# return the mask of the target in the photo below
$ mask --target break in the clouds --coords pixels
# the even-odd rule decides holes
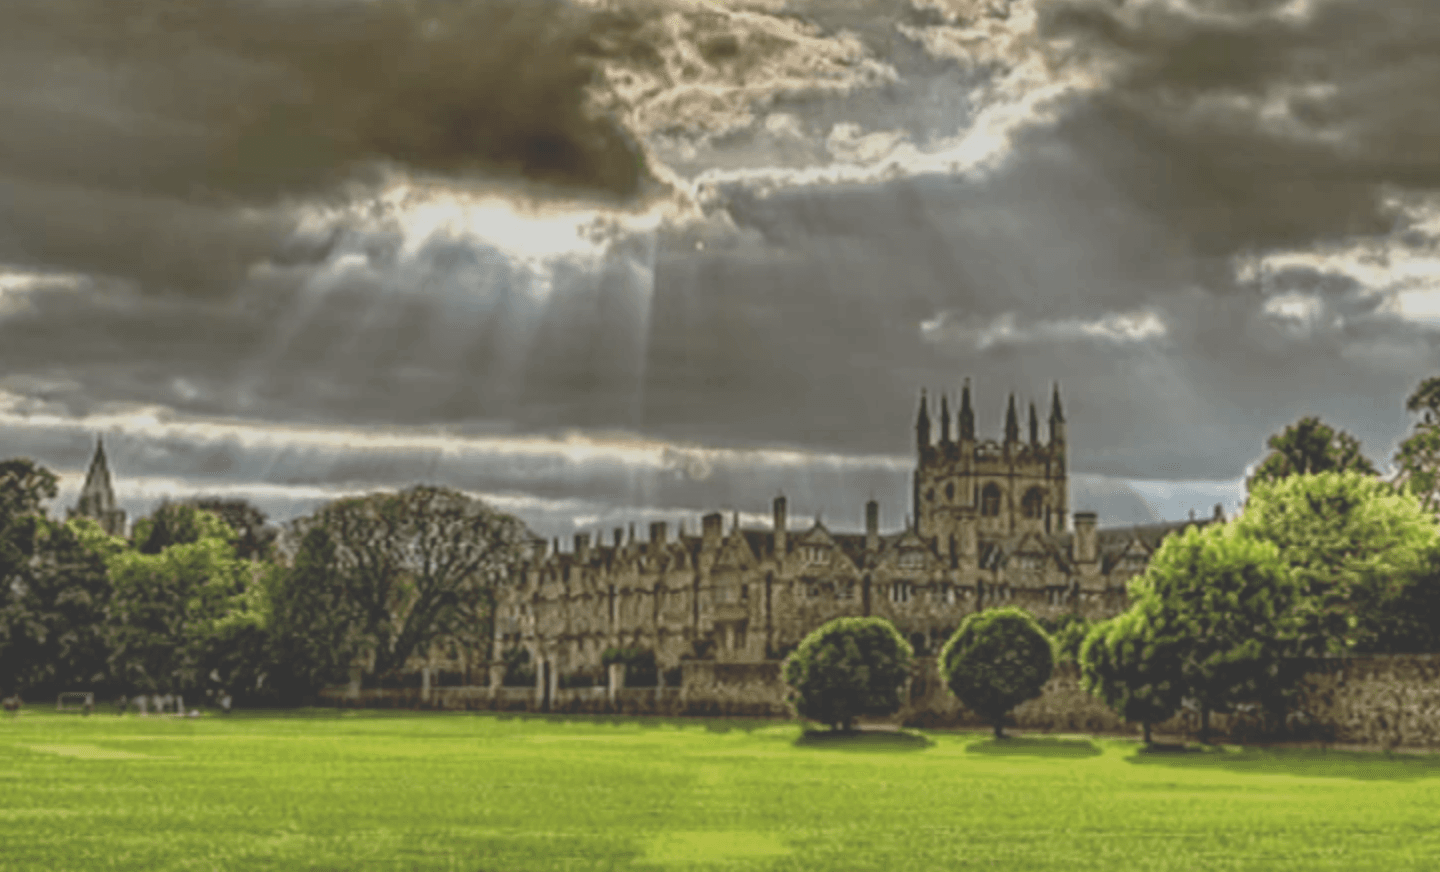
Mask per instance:
[[[120,492],[134,510],[185,489],[249,496],[284,517],[338,494],[423,480],[462,487],[513,508],[542,532],[713,508],[757,514],[781,490],[796,509],[855,525],[864,499],[880,498],[888,527],[902,523],[915,401],[920,387],[951,393],[971,377],[981,432],[997,436],[1007,394],[1043,401],[1059,379],[1069,419],[1076,505],[1123,524],[1234,501],[1267,436],[1307,413],[1355,433],[1382,467],[1406,427],[1404,395],[1435,368],[1440,314],[1440,159],[1436,78],[1440,11],[1420,0],[911,0],[504,0],[221,0],[130,5],[90,0],[13,0],[0,6],[0,423],[4,447],[78,476],[95,430],[108,434]]]

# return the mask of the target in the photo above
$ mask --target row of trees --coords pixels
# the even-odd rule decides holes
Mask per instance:
[[[790,700],[801,716],[827,725],[833,730],[850,730],[862,716],[887,716],[899,710],[915,652],[891,623],[877,616],[834,619],[808,635],[786,659],[781,673],[792,690]],[[963,704],[989,721],[997,738],[1003,737],[1003,724],[1009,712],[1021,702],[1039,695],[1052,673],[1055,661],[1055,643],[1027,611],[1007,606],[970,614],[944,645],[939,656],[940,672],[948,687]]]
[[[254,507],[242,502],[209,500],[162,504],[153,514],[136,522],[130,540],[109,536],[89,519],[51,520],[43,507],[56,493],[55,475],[25,459],[0,462],[0,692],[39,695],[80,688],[112,693],[226,691],[242,699],[291,704],[312,698],[319,686],[349,680],[358,663],[372,679],[393,675],[416,653],[487,650],[495,590],[518,558],[528,533],[519,521],[459,492],[431,486],[340,500],[288,525],[282,536]]]

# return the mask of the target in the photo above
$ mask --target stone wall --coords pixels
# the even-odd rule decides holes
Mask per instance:
[[[1440,654],[1379,656],[1312,661],[1301,684],[1301,691],[1286,720],[1291,736],[1328,743],[1387,748],[1440,749]],[[681,687],[649,688],[573,688],[557,690],[549,710],[556,712],[710,716],[792,717],[779,661],[746,662],[683,661]],[[1124,723],[1100,701],[1082,691],[1078,667],[1073,664],[1060,664],[1039,697],[1016,706],[1008,725],[1022,731],[1139,734],[1139,725]],[[365,689],[356,694],[341,686],[324,691],[321,697],[336,705],[525,711],[541,709],[534,687],[442,687],[432,689],[427,700],[420,689]],[[927,728],[986,728],[986,721],[962,707],[940,680],[936,658],[916,659],[898,723]],[[1266,727],[1258,711],[1211,715],[1212,734],[1216,740],[1252,741],[1265,735]],[[1153,728],[1158,736],[1193,738],[1199,731],[1199,712],[1185,711]]]

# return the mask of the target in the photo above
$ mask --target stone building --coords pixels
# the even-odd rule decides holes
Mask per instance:
[[[837,616],[876,615],[892,621],[922,654],[935,652],[968,613],[996,605],[1018,605],[1045,619],[1072,613],[1097,620],[1125,609],[1127,580],[1144,569],[1164,535],[1210,519],[1099,530],[1094,512],[1070,512],[1065,422],[1057,385],[1049,411],[1047,441],[1041,443],[1035,406],[1029,409],[1028,439],[1022,439],[1013,394],[1008,405],[1003,441],[976,440],[968,383],[952,428],[948,399],[940,400],[938,439],[933,439],[929,402],[923,395],[916,424],[917,464],[912,483],[913,520],[882,534],[877,502],[866,503],[864,532],[832,532],[818,519],[806,529],[792,529],[784,496],[774,499],[769,529],[744,529],[715,512],[704,517],[699,535],[672,534],[664,522],[650,524],[647,542],[617,527],[608,546],[579,533],[569,553],[536,542],[518,577],[497,602],[494,653],[497,663],[510,651],[523,648],[536,668],[537,685],[551,691],[564,676],[600,676],[602,652],[610,648],[638,648],[654,652],[661,675],[687,658],[747,664],[780,658],[814,628]]]
[[[97,446],[76,506],[68,511],[68,517],[87,517],[93,519],[111,536],[126,536],[126,513],[117,506],[102,440],[97,440]]]

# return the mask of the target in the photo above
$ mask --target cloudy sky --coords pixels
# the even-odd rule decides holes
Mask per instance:
[[[1114,525],[1234,506],[1268,435],[1309,413],[1355,434],[1383,469],[1408,427],[1403,398],[1440,363],[1440,6],[1425,0],[152,0],[6,0],[0,7],[0,456],[30,456],[62,474],[60,507],[73,500],[98,434],[104,436],[122,503],[134,516],[169,494],[244,496],[281,521],[343,494],[431,481],[483,495],[546,535],[734,510],[758,522],[781,490],[796,514],[858,529],[867,497],[880,499],[884,528],[904,523],[918,390],[953,394],[971,378],[981,435],[999,436],[1007,394],[1045,406],[1058,379],[1068,416],[1075,501]]]

